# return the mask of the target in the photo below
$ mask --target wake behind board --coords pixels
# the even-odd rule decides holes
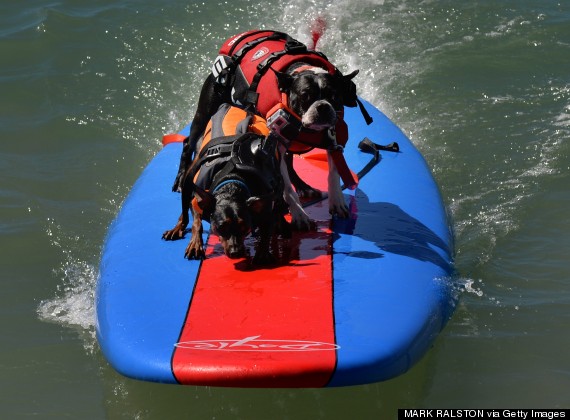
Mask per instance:
[[[180,195],[170,191],[181,153],[181,143],[167,144],[152,160],[137,181],[109,231],[103,253],[97,292],[97,334],[103,352],[115,370],[129,377],[150,381],[199,385],[249,387],[314,387],[355,385],[385,380],[406,372],[427,351],[451,314],[452,237],[439,190],[422,156],[401,131],[378,110],[365,103],[375,122],[366,127],[357,108],[347,108],[345,114],[350,137],[345,153],[348,164],[355,172],[370,166],[371,156],[358,150],[357,143],[366,136],[377,144],[399,143],[400,153],[382,152],[381,160],[362,178],[355,192],[345,195],[351,213],[348,219],[330,218],[326,199],[305,208],[318,227],[315,232],[295,233],[290,240],[275,239],[271,247],[281,263],[272,268],[252,268],[249,258],[234,261],[224,256],[216,237],[208,235],[208,224],[203,225],[208,257],[202,262],[183,259],[188,239],[172,242],[163,241],[160,234],[174,225],[180,212]],[[326,173],[321,152],[295,159],[296,170],[307,183],[326,191]],[[247,242],[253,253],[254,237]]]

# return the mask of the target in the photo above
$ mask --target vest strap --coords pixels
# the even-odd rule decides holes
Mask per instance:
[[[360,110],[364,118],[367,125],[370,125],[373,121],[372,117],[368,113],[360,99],[357,96],[356,100]]]
[[[247,195],[251,197],[251,193],[249,189],[246,184],[242,181],[237,179],[228,179],[226,180],[221,182],[212,190],[212,194],[216,192],[218,190],[225,185],[232,183],[235,183],[242,187],[247,193]]]

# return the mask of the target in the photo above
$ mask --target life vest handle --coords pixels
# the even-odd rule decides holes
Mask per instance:
[[[162,145],[165,146],[172,143],[183,142],[187,137],[187,136],[177,133],[173,133],[171,134],[167,134],[163,136],[162,141]]]

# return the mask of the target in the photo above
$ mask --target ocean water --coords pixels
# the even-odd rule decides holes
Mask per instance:
[[[0,324],[0,418],[165,419],[315,419],[394,419],[398,408],[570,408],[570,216],[570,2],[545,0],[338,0],[229,1],[33,0],[18,2],[0,1],[0,217],[1,263]],[[361,70],[356,80],[360,95],[379,107],[407,133],[429,163],[452,216],[456,239],[456,267],[462,292],[457,310],[429,353],[409,372],[388,382],[347,388],[315,390],[251,390],[171,386],[135,381],[120,376],[104,360],[95,338],[94,293],[105,232],[141,171],[158,151],[162,134],[179,130],[193,114],[200,88],[220,43],[234,33],[256,27],[282,30],[307,41],[309,24],[319,16],[328,24],[319,46],[342,71]]]

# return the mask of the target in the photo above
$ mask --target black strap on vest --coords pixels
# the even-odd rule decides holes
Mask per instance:
[[[356,101],[357,103],[365,121],[367,125],[370,125],[373,121],[372,117],[368,113],[360,99],[357,96]]]
[[[231,135],[227,136],[224,136],[211,139],[207,146],[201,151],[198,157],[199,161],[197,161],[198,166],[200,166],[208,160],[227,154],[231,154],[231,146],[236,140],[236,135]]]
[[[226,157],[228,161],[230,159],[232,146],[238,136],[235,135],[229,136],[218,137],[211,140],[206,147],[203,148],[198,155],[192,165],[186,177],[186,182],[190,182],[194,186],[194,178],[204,164],[215,159]]]
[[[241,178],[248,175],[255,177],[261,185],[279,197],[282,193],[282,187],[278,164],[275,158],[276,144],[269,139],[255,133],[249,132],[243,134],[224,136],[212,139],[200,152],[192,168],[187,175],[188,182],[192,183],[195,176],[203,165],[216,159],[221,159],[226,162],[220,170],[216,172],[208,189],[213,190],[222,182],[228,179],[233,179],[237,176]],[[259,150],[255,151],[250,149],[252,143],[256,140],[260,141]]]
[[[256,34],[268,32],[269,31],[255,31],[257,32],[247,33],[235,40],[233,45],[228,52],[229,58],[229,63],[227,63],[227,67],[220,72],[219,80],[224,80],[223,87],[233,86],[235,78],[235,71],[245,54],[262,42],[290,38],[287,34],[280,32],[274,32],[270,35],[261,37],[248,42],[245,44],[235,53],[234,52],[240,42],[244,38],[256,35]]]
[[[239,54],[244,48],[248,48],[242,53],[242,56],[256,45],[269,39],[273,40],[278,39],[286,39],[288,35],[282,32],[274,31],[261,30],[243,34],[241,37],[237,38],[229,51],[227,55],[234,56],[234,52],[241,40],[246,37],[250,37],[260,33],[272,32],[272,34],[265,37],[261,37],[253,40],[245,44],[235,55]]]

